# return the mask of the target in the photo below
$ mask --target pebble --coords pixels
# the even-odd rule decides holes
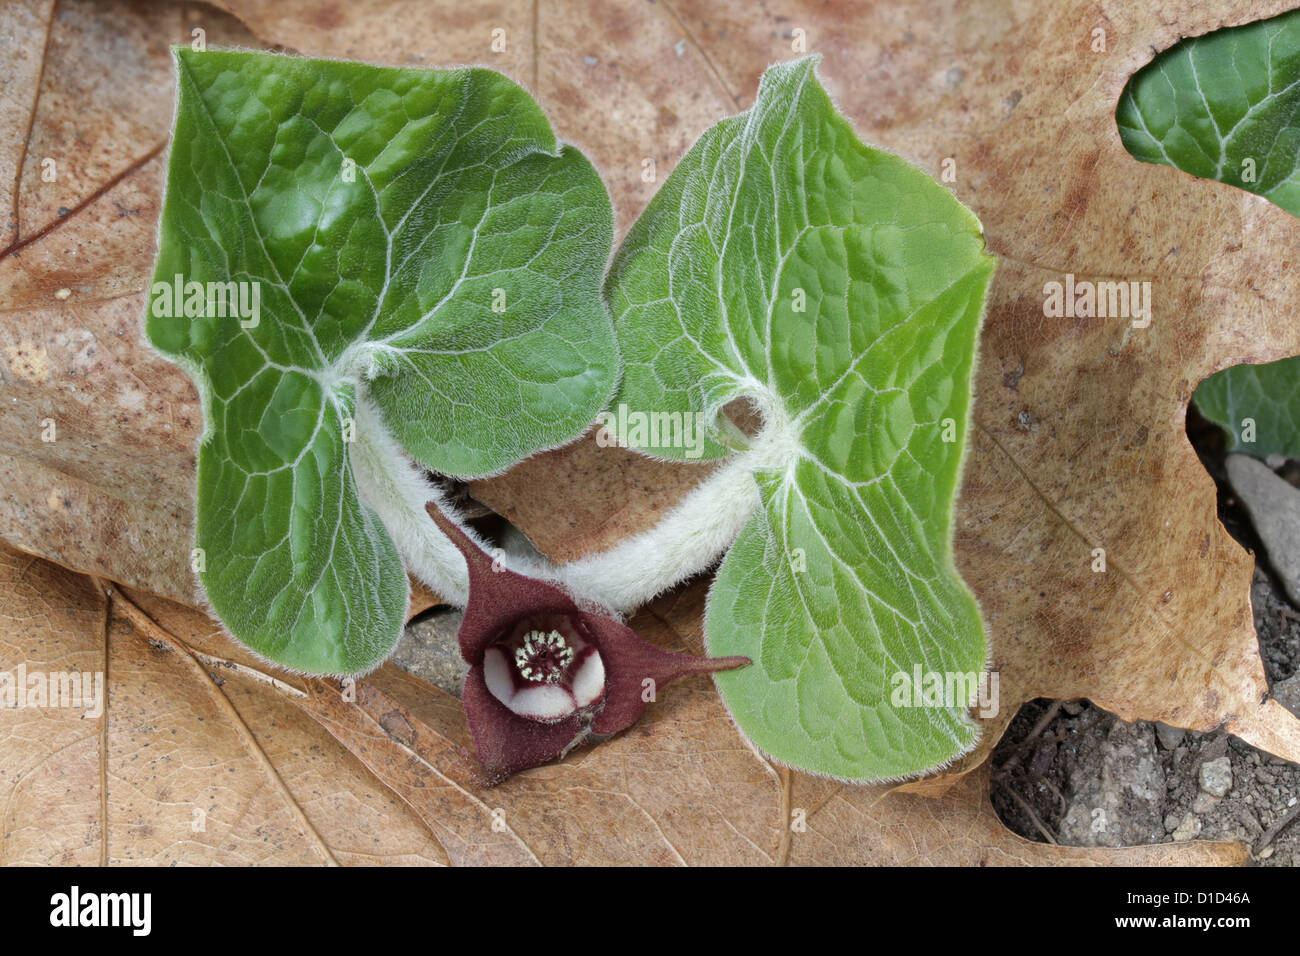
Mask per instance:
[[[1226,469],[1231,485],[1245,504],[1270,560],[1293,603],[1300,604],[1300,491],[1278,476],[1263,462],[1246,455],[1232,454],[1226,460]]]
[[[1157,738],[1162,748],[1167,751],[1172,751],[1182,743],[1186,734],[1186,729],[1174,727],[1158,722],[1154,723]]]
[[[1219,803],[1219,798],[1209,793],[1203,792],[1197,794],[1191,808],[1192,812],[1201,815],[1210,813]]]
[[[1199,772],[1199,783],[1201,790],[1216,797],[1223,797],[1231,789],[1233,782],[1230,757],[1225,756],[1207,761],[1201,765]]]
[[[1172,835],[1174,841],[1185,842],[1193,839],[1200,834],[1202,827],[1201,820],[1189,811],[1185,816]]]

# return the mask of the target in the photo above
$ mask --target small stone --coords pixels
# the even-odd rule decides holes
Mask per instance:
[[[1256,837],[1264,832],[1264,829],[1255,815],[1249,808],[1241,807],[1238,817],[1245,828]]]
[[[1190,812],[1185,815],[1182,821],[1172,834],[1173,840],[1177,842],[1185,842],[1193,839],[1200,834],[1202,827],[1200,819]]]
[[[1262,860],[1270,858],[1274,853],[1274,847],[1272,846],[1265,847],[1259,854],[1257,858]]]
[[[57,290],[54,294],[55,298],[61,301],[67,300],[71,295],[71,289],[65,287]]]
[[[1272,694],[1283,706],[1294,713],[1300,713],[1300,672],[1288,678],[1274,683],[1272,687]],[[1286,761],[1277,761],[1284,765]]]
[[[1230,483],[1245,505],[1272,564],[1293,603],[1300,604],[1300,491],[1278,476],[1263,462],[1246,455],[1232,454],[1226,459],[1226,468]]]
[[[1163,823],[1166,833],[1172,833],[1177,829],[1181,822],[1181,817],[1176,813],[1171,812],[1165,816]]]
[[[1170,726],[1156,721],[1154,725],[1157,738],[1162,748],[1167,751],[1172,751],[1182,743],[1186,733],[1185,729]]]
[[[1216,797],[1223,797],[1232,788],[1233,782],[1230,758],[1225,755],[1216,759],[1207,761],[1201,765],[1199,773],[1199,782],[1201,790]]]
[[[1219,803],[1219,798],[1203,791],[1202,793],[1198,793],[1192,805],[1192,812],[1201,815],[1207,814],[1213,810]]]
[[[393,655],[393,661],[400,668],[459,697],[462,684],[468,668],[460,654],[457,636],[463,614],[449,609],[438,609],[431,614],[408,625]]]

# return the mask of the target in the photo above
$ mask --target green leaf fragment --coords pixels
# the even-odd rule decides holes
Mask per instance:
[[[695,416],[709,424],[729,401],[746,396],[763,412],[764,426],[750,453],[763,502],[726,557],[711,593],[705,625],[710,655],[750,655],[753,666],[717,676],[718,687],[741,729],[759,748],[785,764],[854,781],[896,778],[939,766],[972,747],[978,733],[967,712],[987,655],[980,611],[952,563],[952,512],[967,434],[976,341],[995,260],[985,252],[979,221],[946,190],[902,159],[862,144],[820,86],[810,57],[769,68],[753,109],[712,127],[684,157],[620,247],[606,285],[626,365],[618,403],[631,413]],[[659,457],[694,457],[669,427],[649,441],[630,433],[622,437]],[[958,677],[946,701],[900,692],[918,674]],[[703,451],[707,459],[731,454],[715,439]]]
[[[1125,147],[1139,160],[1175,167],[1193,175],[1230,184],[1266,198],[1291,213],[1300,217],[1300,10],[1184,41],[1164,52],[1129,81],[1117,108],[1117,123]],[[1300,360],[1300,356],[1264,365],[1237,365],[1215,374],[1200,385],[1193,398],[1202,415],[1227,430],[1233,449],[1262,457],[1278,454],[1300,459]]]
[[[307,673],[361,673],[380,664],[399,638],[408,596],[403,564],[390,536],[357,489],[349,458],[358,401],[373,402],[388,430],[418,462],[445,475],[474,476],[496,472],[539,450],[564,443],[583,431],[612,394],[618,371],[617,348],[599,284],[612,241],[612,215],[604,185],[580,152],[558,144],[543,114],[525,91],[489,70],[422,71],[233,51],[176,50],[179,95],[147,334],[154,345],[187,369],[202,393],[206,422],[198,463],[198,573],[213,608],[236,637],[259,654]],[[230,283],[261,307],[256,320],[207,304],[186,314],[163,301],[179,275],[182,283]]]
[[[1265,364],[1233,366],[1213,375],[1200,384],[1194,395],[1197,408],[1204,417],[1226,429],[1229,449],[1265,458],[1274,455],[1300,459],[1300,358],[1293,357]]]

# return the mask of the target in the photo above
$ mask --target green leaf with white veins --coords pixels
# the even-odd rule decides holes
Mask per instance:
[[[626,365],[619,403],[620,419],[635,424],[637,412],[690,414],[712,424],[725,403],[746,396],[763,412],[763,426],[744,451],[730,453],[716,440],[705,446],[703,458],[731,457],[746,473],[757,506],[727,555],[713,587],[705,620],[711,655],[748,655],[754,665],[715,677],[739,728],[761,749],[782,763],[844,779],[876,780],[914,774],[941,765],[973,746],[977,736],[964,679],[951,699],[925,697],[926,674],[980,676],[988,654],[977,604],[952,564],[952,514],[968,427],[976,341],[995,260],[985,253],[979,221],[947,191],[909,163],[861,143],[819,84],[811,57],[769,68],[753,108],[710,129],[681,161],[620,248],[606,286]],[[692,452],[663,428],[652,446],[628,426],[621,436],[657,456],[687,458]],[[900,697],[919,669],[923,685]]]
[[[398,640],[407,602],[407,581],[396,545],[418,536],[400,525],[423,515],[422,486],[397,446],[434,471],[457,476],[487,475],[582,433],[613,392],[619,358],[599,285],[612,240],[612,215],[603,183],[578,150],[560,146],[536,103],[514,83],[489,70],[422,71],[244,52],[176,50],[179,95],[147,331],[153,344],[188,370],[202,393],[206,422],[198,460],[198,574],[214,610],[238,639],[267,658],[310,673],[359,673],[379,665]],[[177,284],[231,283],[249,308],[232,310],[204,293],[189,311],[169,304]],[[375,502],[359,492],[359,461],[368,467],[370,487],[404,488],[410,500]]]

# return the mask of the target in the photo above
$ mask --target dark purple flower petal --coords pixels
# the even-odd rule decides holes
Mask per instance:
[[[434,521],[463,554],[468,566],[470,596],[458,637],[463,658],[472,665],[481,663],[484,652],[508,625],[523,617],[550,614],[580,615],[578,607],[564,592],[545,582],[516,573],[502,566],[494,568],[494,561],[439,510],[435,504],[429,503],[426,510]]]
[[[588,731],[584,715],[578,713],[558,723],[540,723],[515,714],[494,697],[485,684],[481,667],[472,667],[467,675],[462,692],[462,700],[470,732],[474,740],[478,758],[491,783],[496,783],[517,772],[555,760],[584,739]]]
[[[708,659],[663,651],[644,642],[633,630],[610,616],[581,610],[570,597],[554,585],[499,567],[432,503],[427,509],[432,519],[465,556],[469,577],[469,598],[458,637],[462,656],[471,665],[461,697],[479,758],[493,783],[514,773],[559,758],[590,735],[608,736],[632,726],[662,686],[682,675],[736,668],[750,662],[744,657]]]
[[[687,674],[728,670],[750,664],[748,657],[701,658],[685,654],[664,651],[645,642],[630,628],[610,618],[588,614],[588,626],[592,628],[597,646],[601,649],[606,673],[606,703],[592,724],[592,732],[601,736],[616,733],[632,725],[661,688],[669,682]]]

